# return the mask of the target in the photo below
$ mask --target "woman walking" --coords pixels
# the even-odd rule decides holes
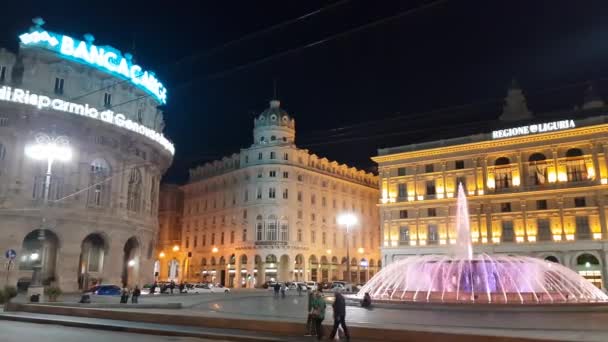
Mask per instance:
[[[326,305],[325,301],[321,292],[316,292],[315,296],[312,302],[312,306],[311,315],[315,325],[317,337],[318,340],[321,340],[323,335],[322,328],[322,321],[324,320],[325,316]]]

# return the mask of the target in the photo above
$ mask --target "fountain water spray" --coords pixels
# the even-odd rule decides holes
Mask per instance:
[[[413,256],[393,261],[376,274],[356,295],[361,298],[368,292],[374,300],[405,302],[413,301],[422,302],[495,303],[523,304],[532,303],[607,302],[608,298],[601,290],[572,270],[559,264],[531,257],[481,254],[473,255],[467,199],[462,184],[458,185],[456,225],[457,236],[456,243],[453,247],[446,247],[446,255],[431,255]],[[417,247],[421,250],[429,247]]]

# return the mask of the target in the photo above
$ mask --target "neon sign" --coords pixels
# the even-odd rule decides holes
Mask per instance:
[[[132,56],[127,53],[123,55],[117,49],[107,46],[99,47],[92,44],[93,37],[89,35],[85,35],[86,41],[81,41],[68,36],[49,32],[37,27],[32,31],[19,36],[22,44],[26,46],[35,46],[44,48],[51,51],[56,52],[65,57],[74,61],[90,65],[116,76],[127,79],[136,86],[147,92],[162,104],[166,104],[167,94],[167,90],[163,85],[155,76],[153,72],[145,71],[138,65],[132,63]]]
[[[576,127],[574,120],[562,120],[559,121],[536,124],[493,131],[492,134],[492,139],[506,138],[524,135],[535,134],[574,128]]]
[[[126,118],[124,114],[114,112],[110,110],[100,111],[86,104],[73,103],[56,98],[53,99],[46,96],[33,93],[28,90],[4,86],[0,88],[0,101],[24,104],[32,106],[40,109],[51,109],[57,111],[83,116],[105,122],[115,126],[121,127],[145,136],[153,140],[161,145],[173,155],[175,151],[173,144],[161,133]]]

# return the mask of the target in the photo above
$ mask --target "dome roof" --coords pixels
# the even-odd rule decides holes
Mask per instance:
[[[280,101],[276,100],[270,100],[270,106],[259,115],[257,119],[259,123],[259,121],[264,121],[268,124],[276,123],[280,125],[282,121],[286,125],[290,120],[291,118],[287,112],[280,107]]]

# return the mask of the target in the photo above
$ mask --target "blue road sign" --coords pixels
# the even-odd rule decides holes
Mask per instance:
[[[14,260],[16,258],[17,254],[15,250],[11,249],[10,249],[5,252],[5,257],[10,260]]]

